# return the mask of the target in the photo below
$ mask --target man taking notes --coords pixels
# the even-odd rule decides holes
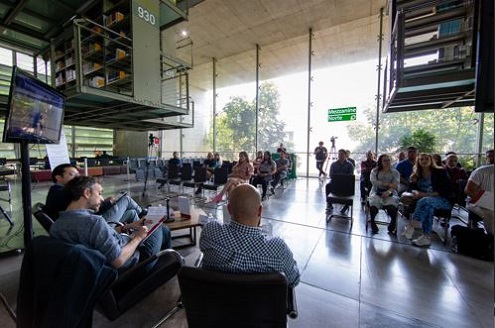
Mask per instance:
[[[170,247],[170,238],[164,238],[166,234],[160,231],[152,233],[146,240],[148,228],[142,225],[142,221],[134,222],[114,229],[109,226],[103,217],[95,214],[103,200],[102,194],[103,190],[101,185],[92,178],[88,177],[75,177],[66,184],[64,191],[70,201],[66,211],[61,211],[58,220],[54,222],[50,229],[50,236],[74,244],[81,244],[89,248],[100,251],[107,259],[107,263],[116,268],[126,269],[139,261],[145,260],[163,249]]]
[[[281,238],[265,236],[259,228],[262,210],[261,197],[257,189],[250,184],[241,184],[231,192],[228,205],[228,209],[232,219],[229,223],[223,224],[213,220],[203,227],[200,240],[200,249],[204,253],[203,264],[203,269],[235,273],[258,273],[281,272],[285,274],[288,280],[289,286],[294,287],[299,283],[300,275],[296,262],[290,249]]]

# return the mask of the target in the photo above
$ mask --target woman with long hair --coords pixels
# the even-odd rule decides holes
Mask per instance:
[[[244,151],[239,153],[239,159],[236,165],[232,168],[232,172],[229,176],[229,178],[227,182],[222,189],[219,194],[212,198],[212,202],[220,202],[222,199],[224,194],[229,192],[238,185],[240,184],[249,182],[254,170],[252,165],[249,160],[248,154]]]
[[[262,200],[266,200],[266,195],[268,183],[273,180],[273,176],[277,171],[277,164],[273,161],[271,153],[269,151],[265,151],[263,155],[263,161],[259,164],[258,171],[258,175],[253,179],[252,184],[255,188],[258,184],[262,184]]]
[[[408,239],[412,239],[414,232],[414,220],[421,222],[423,233],[420,237],[412,241],[414,245],[421,246],[427,246],[431,245],[431,236],[434,212],[437,209],[441,209],[448,210],[452,208],[451,199],[450,183],[445,170],[436,165],[431,155],[423,152],[419,156],[413,168],[413,171],[410,177],[410,181],[412,192],[410,196],[416,203],[415,209],[412,215],[412,219],[405,229],[402,235]]]
[[[371,220],[371,227],[374,234],[378,233],[379,229],[375,221],[375,218],[380,208],[384,208],[391,220],[388,226],[389,233],[393,234],[397,234],[397,215],[399,199],[397,190],[400,182],[400,173],[391,166],[391,159],[386,153],[379,156],[377,162],[377,166],[371,171],[370,178],[372,186],[370,193],[369,201]]]

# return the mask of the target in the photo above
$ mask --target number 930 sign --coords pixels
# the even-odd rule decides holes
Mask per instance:
[[[137,17],[154,26],[156,25],[157,16],[145,7],[134,1],[133,4],[134,9],[133,11],[134,13]]]

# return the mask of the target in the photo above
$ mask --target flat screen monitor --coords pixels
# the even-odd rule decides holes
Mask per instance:
[[[65,96],[54,88],[40,81],[30,74],[14,66],[12,75],[3,136],[3,142],[16,142],[27,141],[28,143],[51,144],[55,144],[59,143],[63,121],[65,101]]]

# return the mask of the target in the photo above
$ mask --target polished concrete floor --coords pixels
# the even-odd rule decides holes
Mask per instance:
[[[301,282],[296,289],[299,314],[297,319],[289,321],[289,327],[493,327],[494,273],[493,263],[481,261],[452,253],[449,244],[445,245],[435,236],[430,248],[420,248],[413,246],[401,236],[392,236],[387,233],[386,226],[380,226],[380,232],[374,235],[366,231],[365,217],[357,194],[354,203],[354,223],[351,229],[348,219],[334,218],[327,223],[325,219],[324,185],[315,178],[300,178],[291,182],[285,190],[278,189],[275,196],[264,202],[263,221],[273,227],[273,234],[283,237],[292,250],[301,272]],[[112,323],[95,311],[94,327],[151,327],[162,315],[175,306],[180,292],[175,278]],[[127,181],[127,176],[112,176],[103,178],[104,192],[108,195],[126,189],[144,205],[164,203],[165,190],[158,190],[154,182],[149,182],[143,198],[143,182]],[[0,252],[22,246],[22,236],[20,188],[18,182],[14,186],[15,201],[12,215],[17,224],[12,230],[4,219],[0,219]],[[10,304],[15,305],[19,269],[22,255],[0,258],[0,290],[7,298]],[[184,310],[180,310],[160,327],[187,327]],[[44,201],[50,183],[39,183],[32,186],[33,202]],[[200,252],[195,246],[180,250],[188,265],[192,265]],[[222,208],[197,200],[195,204],[222,220]],[[0,312],[0,327],[14,326],[3,308]],[[35,234],[44,234],[41,228],[35,221],[34,226]],[[399,232],[404,226],[404,220],[399,221]]]

